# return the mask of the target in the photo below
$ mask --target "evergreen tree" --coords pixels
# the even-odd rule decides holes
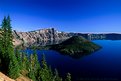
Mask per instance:
[[[47,69],[48,69],[47,63],[45,59],[45,55],[43,54],[42,53],[42,58],[41,62],[42,64],[42,68]]]
[[[8,34],[7,29],[8,31],[7,26],[8,26],[7,23],[7,19],[5,16],[2,22],[1,35],[0,34],[1,42],[0,40],[1,46],[0,51],[2,52],[0,53],[1,55],[0,54],[1,58],[0,56],[2,65],[1,68],[2,66],[2,71],[7,74],[8,68],[10,61],[9,55],[8,52],[8,42],[7,37],[8,39]]]
[[[13,41],[12,29],[11,25],[10,21],[11,22],[9,15],[7,18],[7,23],[6,27],[7,29],[7,33],[6,31],[7,35],[6,33],[7,37],[6,39],[7,41],[7,46],[6,50],[7,48],[7,53],[9,57],[10,61],[9,66],[8,73],[11,78],[17,78],[18,77],[20,73],[19,66],[17,59],[14,52]]]
[[[9,47],[9,48],[13,49],[13,40],[12,29],[11,25],[10,21],[11,23],[10,16],[8,16],[7,19],[7,28],[6,26],[7,30],[7,42],[8,40],[7,44]]]
[[[42,62],[41,60],[42,68],[40,73],[41,79],[41,81],[53,81],[54,79],[53,72],[52,74],[51,68],[48,68],[45,58],[44,53],[42,56]]]
[[[67,73],[67,77],[66,77],[65,81],[71,81],[71,74],[69,73]]]
[[[33,80],[35,81],[39,81],[40,79],[39,74],[41,69],[40,64],[38,60],[38,57],[35,51],[33,55],[32,53],[30,56],[30,63],[29,72],[28,76]]]
[[[16,47],[15,50],[15,55],[19,65],[20,70],[22,70],[22,59],[21,61],[22,57],[21,53],[18,47]]]
[[[15,56],[11,56],[12,58],[10,60],[9,69],[8,70],[8,74],[11,78],[16,79],[18,76],[19,78],[20,71],[17,59],[16,60]]]
[[[0,39],[1,37],[1,58],[4,58],[6,55],[5,55],[7,52],[7,20],[5,16],[2,22],[1,35]],[[2,60],[3,60],[4,59],[2,59]]]
[[[21,57],[22,65],[20,66],[24,69],[22,70],[29,70],[31,63],[30,61],[29,63],[29,58],[27,54],[24,52],[22,52],[20,53]]]
[[[56,68],[55,70],[55,76],[54,81],[62,81],[62,78],[60,78],[58,72]]]
[[[35,75],[35,74],[33,70],[32,66],[30,66],[29,73],[28,72],[28,77],[32,79],[33,81],[37,81]]]
[[[33,53],[34,59],[34,70],[35,76],[37,80],[40,80],[39,76],[39,72],[41,71],[41,69],[40,65],[37,54],[34,50],[34,55]]]
[[[12,29],[11,24],[10,16],[9,16],[6,18],[5,16],[2,22],[2,26],[0,30],[0,70],[11,77],[11,78],[16,79],[18,76],[19,78],[20,72],[22,75],[22,72],[20,71],[24,71],[26,73],[23,74],[23,75],[25,74],[25,77],[27,73],[29,77],[34,81],[62,81],[62,78],[60,78],[57,70],[55,70],[55,74],[53,74],[53,72],[47,65],[44,54],[42,56],[41,67],[39,61],[38,62],[38,57],[35,51],[33,55],[32,53],[30,56],[30,58],[28,58],[28,55],[23,52],[22,53],[17,49],[14,50],[13,41]],[[67,77],[66,81],[71,81],[71,77],[69,73],[67,76]],[[25,71],[28,71],[26,72]]]
[[[9,16],[6,18],[5,16],[2,23],[1,33],[0,37],[1,35],[1,40],[0,44],[1,42],[1,46],[0,50],[1,54],[2,68],[4,68],[2,71],[6,73],[7,75],[8,73],[11,78],[16,78],[16,76],[19,76],[19,67],[18,62],[14,53],[13,41],[12,32],[12,28],[10,23],[11,21]]]

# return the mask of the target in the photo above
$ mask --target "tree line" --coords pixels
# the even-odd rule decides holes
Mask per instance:
[[[52,71],[51,67],[48,66],[46,61],[45,58],[45,57],[43,53],[42,58],[40,62],[39,63],[38,57],[36,53],[36,50],[34,53],[29,55],[22,51],[21,51],[20,47],[18,47],[14,48],[13,41],[12,29],[11,25],[11,21],[10,16],[5,16],[2,22],[0,30],[0,71],[12,78],[15,79],[22,75],[28,77],[34,81],[71,81],[71,74],[69,73],[67,73],[67,75],[65,79],[62,79],[59,74],[56,68],[55,71]]]

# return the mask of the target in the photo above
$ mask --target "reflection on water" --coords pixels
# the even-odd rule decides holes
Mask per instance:
[[[53,41],[49,40],[47,41],[42,41],[38,42],[40,43],[36,42],[32,44],[29,43],[28,46],[44,46],[49,45],[58,44],[64,41],[65,40],[55,40]]]
[[[108,35],[102,34],[80,34],[82,35],[78,35],[76,36],[81,36],[88,40],[92,41],[95,40],[121,40],[121,35],[119,34],[106,34]],[[63,39],[61,40],[55,40],[51,41],[53,40],[42,41],[31,43],[26,43],[23,45],[28,47],[31,46],[43,46],[47,45],[58,44],[67,39]]]
[[[52,69],[58,69],[59,72],[62,77],[65,76],[66,73],[71,73],[73,81],[86,80],[99,80],[97,79],[106,80],[120,80],[121,78],[121,40],[114,41],[108,40],[97,40],[92,42],[98,44],[103,47],[102,49],[96,52],[92,53],[92,54],[79,59],[70,58],[70,56],[64,55],[61,54],[55,51],[51,50],[37,50],[37,52],[39,60],[41,60],[41,55],[44,54],[45,54],[46,58],[46,60],[49,66],[51,66]],[[29,49],[25,51],[28,52],[26,53],[32,54],[32,50]]]

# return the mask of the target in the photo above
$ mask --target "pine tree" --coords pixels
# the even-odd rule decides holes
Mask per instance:
[[[7,74],[7,72],[9,64],[10,58],[9,59],[8,48],[8,42],[7,37],[8,39],[7,25],[8,27],[7,23],[7,19],[5,16],[2,22],[1,35],[0,34],[1,42],[0,40],[1,46],[0,51],[1,51],[0,55],[1,53],[0,57],[1,55],[0,59],[1,57],[1,64],[2,62],[1,66],[2,64],[1,68],[2,66],[2,71]]]
[[[71,74],[69,73],[67,73],[67,77],[66,77],[65,81],[71,81]]]
[[[40,75],[41,76],[41,80],[44,81],[53,81],[53,77],[54,79],[53,74],[50,67],[49,69],[48,67],[45,59],[44,53],[42,56],[42,62],[41,60],[42,67]]]
[[[7,20],[5,16],[2,22],[1,35],[1,57],[3,58],[7,55],[5,55],[7,50]],[[2,59],[2,60],[3,60],[4,59]]]
[[[5,16],[2,22],[2,26],[0,33],[0,70],[11,77],[11,78],[15,79],[15,78],[19,77],[21,70],[25,71],[27,70],[27,72],[26,71],[25,75],[28,74],[29,77],[34,81],[62,81],[62,78],[60,78],[57,70],[56,70],[54,75],[52,71],[47,65],[44,54],[43,53],[41,64],[41,67],[40,64],[38,60],[37,54],[35,53],[31,55],[30,54],[30,58],[28,58],[27,54],[26,54],[22,52],[22,53],[21,55],[17,48],[14,52],[13,39],[12,30],[10,16],[9,16],[6,18]],[[69,73],[67,76],[67,77],[66,81],[71,81],[71,77]]]
[[[8,73],[11,78],[17,78],[19,76],[20,72],[19,65],[16,57],[14,52],[13,41],[12,28],[10,23],[11,21],[9,15],[7,18],[7,28],[6,26],[7,30],[7,33],[6,31],[7,34],[6,33],[7,36],[6,41],[7,39],[7,46],[6,50],[7,48],[7,53],[9,57],[10,61],[9,66]]]
[[[48,69],[46,68],[48,68],[47,63],[45,59],[45,55],[43,53],[42,55],[42,61],[41,59],[42,64],[42,68]]]
[[[30,72],[29,70],[28,77],[30,78],[34,81],[37,81],[32,67],[30,67]]]
[[[33,80],[36,81],[40,81],[40,75],[39,77],[41,69],[40,64],[38,60],[38,57],[35,51],[34,52],[34,53],[30,55],[30,61],[29,70],[28,68],[29,74],[28,75],[31,79],[35,79]],[[34,77],[35,77],[36,78],[34,78]]]
[[[18,62],[14,53],[13,40],[12,32],[12,28],[10,23],[11,21],[9,16],[6,18],[5,16],[2,23],[1,33],[1,37],[0,35],[1,39],[1,43],[0,41],[1,45],[1,46],[0,50],[1,54],[2,68],[5,68],[1,71],[5,72],[5,74],[7,74],[12,78],[17,78],[18,75],[19,77],[19,67]]]
[[[39,73],[41,70],[40,64],[38,58],[37,54],[34,49],[34,55],[33,53],[34,61],[34,70],[35,76],[38,81],[40,80],[39,75]]]
[[[16,60],[15,56],[11,56],[12,58],[10,60],[9,69],[8,70],[8,74],[11,78],[16,79],[18,76],[19,78],[20,71],[17,59]]]
[[[20,52],[20,54],[22,65],[21,63],[22,70],[29,70],[30,68],[31,63],[29,58],[27,54],[24,52]]]
[[[62,78],[60,78],[58,72],[56,68],[55,70],[55,76],[54,81],[62,81]]]
[[[21,53],[18,47],[16,47],[15,50],[15,55],[19,65],[20,70],[22,70],[22,59],[21,61],[22,57]]]

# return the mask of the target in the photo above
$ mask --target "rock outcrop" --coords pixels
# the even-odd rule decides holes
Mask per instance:
[[[0,81],[16,81],[12,79],[0,72]]]
[[[50,28],[46,29],[42,29],[33,31],[25,32],[18,32],[14,30],[13,33],[14,38],[13,41],[15,42],[13,42],[15,46],[16,46],[23,43],[26,44],[28,43],[29,44],[46,42],[51,42],[51,43],[55,41],[65,40],[73,36],[82,36],[88,40],[105,40],[103,39],[112,40],[121,40],[121,34],[114,33],[110,33],[104,34],[106,33],[102,34],[104,33],[101,34],[87,33],[86,34],[82,33],[72,33],[60,32],[56,30],[53,28]]]
[[[15,80],[10,78],[4,74],[0,72],[0,81],[32,81],[30,78],[23,76],[22,75]]]
[[[43,29],[34,31],[24,32],[18,32],[14,30],[13,32],[14,40],[13,38],[14,42],[14,45],[18,45],[22,43],[26,43],[24,44],[28,43],[31,44],[36,42],[45,41],[52,41],[59,40],[63,40],[67,39],[71,37],[68,33],[62,32],[60,32],[54,29],[55,28],[51,28],[49,29]]]

